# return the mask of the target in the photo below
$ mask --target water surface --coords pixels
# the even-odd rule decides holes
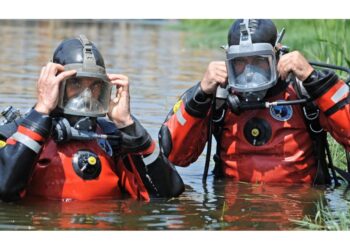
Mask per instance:
[[[108,73],[123,73],[129,76],[131,84],[131,105],[132,113],[137,116],[153,138],[157,138],[158,131],[167,114],[180,95],[188,88],[199,81],[210,60],[222,60],[224,55],[218,44],[218,49],[196,49],[188,47],[186,42],[192,34],[170,29],[167,24],[174,21],[135,21],[83,20],[48,21],[0,20],[0,28],[2,43],[0,50],[0,109],[12,104],[24,113],[34,105],[36,96],[35,87],[40,70],[51,58],[53,51],[62,39],[84,34],[97,45],[104,57]],[[74,201],[63,202],[28,199],[15,203],[0,203],[0,229],[7,230],[157,230],[165,229],[174,230],[290,230],[297,229],[297,225],[290,220],[301,220],[305,215],[315,215],[315,203],[323,199],[333,211],[349,209],[349,196],[343,187],[335,190],[322,188],[316,189],[306,185],[279,185],[236,183],[229,181],[214,181],[211,174],[208,178],[207,185],[203,186],[201,180],[205,157],[205,150],[198,161],[189,168],[178,168],[186,186],[186,191],[181,197],[168,200],[160,199],[148,203],[128,199],[84,202]]]

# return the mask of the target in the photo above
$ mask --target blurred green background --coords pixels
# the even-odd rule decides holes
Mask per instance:
[[[298,50],[304,53],[309,60],[314,60],[350,67],[350,59],[348,54],[350,47],[349,42],[350,34],[349,30],[350,26],[350,20],[327,20],[295,19],[281,20],[275,19],[274,21],[279,32],[284,27],[286,31],[282,44],[289,46],[293,50]],[[193,20],[181,20],[179,24],[175,28],[191,32],[192,34],[191,39],[187,40],[187,45],[191,47],[208,48],[217,48],[227,43],[227,33],[234,20],[227,20],[209,19],[203,20],[197,19]]]

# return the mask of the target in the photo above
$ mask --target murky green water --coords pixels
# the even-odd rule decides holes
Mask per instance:
[[[131,21],[39,21],[12,21],[0,20],[0,27],[2,45],[0,49],[0,109],[12,104],[24,112],[35,103],[35,86],[41,67],[49,61],[54,49],[62,39],[83,34],[96,43],[104,56],[109,73],[122,73],[129,76],[131,83],[131,101],[132,111],[140,120],[154,138],[156,138],[160,125],[180,94],[200,79],[209,61],[222,59],[224,55],[220,49],[212,50],[186,48],[186,41],[190,34],[168,29],[162,21]],[[95,230],[157,230],[161,229],[178,230],[264,230],[296,229],[296,225],[290,220],[300,220],[306,215],[315,215],[315,203],[322,199],[334,210],[344,210],[349,208],[349,196],[343,187],[333,190],[316,189],[306,185],[262,185],[216,181],[210,175],[205,187],[201,181],[205,154],[190,168],[178,168],[186,184],[186,191],[181,197],[170,200],[155,200],[150,203],[131,200],[116,200],[81,202],[62,202],[27,199],[17,203],[0,203],[0,230],[50,230],[54,229]]]

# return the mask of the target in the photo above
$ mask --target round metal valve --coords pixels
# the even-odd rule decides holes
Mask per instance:
[[[101,171],[101,164],[100,160],[96,154],[89,151],[81,150],[74,154],[72,161],[73,161],[73,167],[77,175],[81,177],[82,179],[86,180],[90,180],[95,179],[100,175]]]

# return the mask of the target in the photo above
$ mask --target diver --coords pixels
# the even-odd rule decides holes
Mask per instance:
[[[179,166],[187,166],[197,160],[209,140],[208,129],[212,129],[212,133],[217,142],[217,149],[214,158],[215,163],[214,176],[226,176],[238,181],[258,183],[293,183],[330,184],[333,178],[328,170],[330,162],[326,159],[327,153],[325,149],[327,131],[348,151],[350,150],[350,98],[348,85],[336,75],[334,71],[313,67],[299,51],[286,53],[281,43],[274,23],[270,20],[235,20],[228,33],[228,44],[225,48],[227,61],[215,61],[210,63],[201,81],[183,94],[170,112],[160,130],[159,135],[162,149],[172,163]]]
[[[0,127],[0,198],[5,201],[13,201],[29,196],[41,197],[47,199],[71,200],[116,199],[124,196],[148,201],[152,198],[171,197],[180,195],[185,188],[181,178],[174,167],[161,152],[158,145],[150,136],[140,123],[130,112],[129,81],[127,76],[119,74],[107,74],[103,57],[95,45],[83,35],[62,41],[54,52],[52,61],[42,68],[37,85],[37,103],[26,115],[21,116],[9,108],[1,113],[7,118]],[[111,98],[112,88],[116,89],[116,96]]]

